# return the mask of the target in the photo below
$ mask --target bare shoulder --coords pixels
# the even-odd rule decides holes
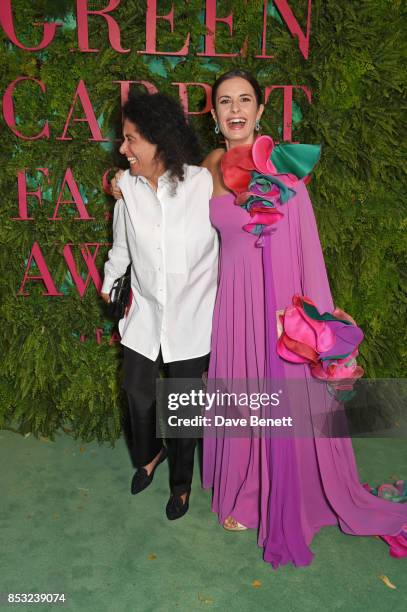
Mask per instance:
[[[220,160],[225,152],[225,149],[221,148],[217,148],[209,153],[205,158],[202,163],[202,166],[208,168],[212,173],[218,165]]]
[[[210,171],[213,181],[213,196],[222,195],[229,192],[223,181],[221,169],[221,160],[223,156],[226,151],[222,148],[218,148],[210,152],[205,159],[201,165],[205,167]]]

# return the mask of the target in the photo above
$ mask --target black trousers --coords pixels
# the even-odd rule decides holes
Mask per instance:
[[[124,429],[133,467],[138,468],[150,463],[163,447],[163,440],[156,437],[156,380],[160,374],[161,369],[168,378],[200,378],[208,368],[209,354],[198,358],[172,362],[163,364],[161,352],[155,362],[125,346],[123,363],[124,375],[123,387],[126,393],[128,401],[128,412],[125,416]],[[190,491],[192,480],[196,439],[175,438],[171,439],[167,438],[166,443],[168,454],[171,492],[177,496]]]

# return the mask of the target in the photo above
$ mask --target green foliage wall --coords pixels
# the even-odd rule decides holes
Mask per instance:
[[[32,28],[32,22],[64,21],[54,41],[45,51],[29,53],[16,48],[3,34],[0,62],[2,92],[17,76],[32,76],[46,83],[46,95],[39,95],[38,86],[28,84],[15,90],[15,104],[19,124],[26,135],[39,132],[38,118],[48,118],[51,132],[50,140],[25,141],[15,137],[2,121],[0,145],[2,168],[0,181],[2,198],[1,323],[2,349],[0,426],[18,425],[21,430],[50,435],[63,424],[83,439],[116,440],[120,431],[120,347],[109,343],[112,322],[108,320],[93,285],[81,299],[74,288],[61,253],[64,243],[108,242],[112,234],[107,214],[114,204],[103,192],[100,179],[106,168],[117,163],[112,145],[90,142],[87,123],[71,123],[69,143],[56,140],[61,134],[79,79],[84,79],[103,133],[113,137],[119,102],[119,88],[112,81],[142,79],[152,81],[161,91],[178,94],[171,82],[212,82],[216,75],[234,66],[244,66],[256,75],[262,85],[285,84],[307,85],[314,96],[310,106],[303,94],[295,94],[293,140],[323,144],[323,154],[309,188],[314,203],[335,303],[353,315],[365,332],[360,361],[371,377],[402,377],[406,375],[406,208],[403,184],[405,177],[405,134],[403,86],[405,81],[406,22],[401,0],[365,0],[361,2],[313,1],[309,60],[304,59],[275,7],[269,2],[268,50],[275,54],[272,60],[254,59],[260,48],[263,2],[259,0],[218,2],[218,15],[227,15],[233,9],[235,34],[231,39],[226,25],[218,24],[217,51],[237,52],[248,36],[247,56],[243,58],[197,58],[203,44],[204,0],[175,0],[175,34],[169,34],[168,22],[158,21],[159,49],[180,49],[189,30],[192,44],[187,58],[153,57],[136,53],[145,46],[145,1],[124,0],[113,14],[120,25],[122,47],[131,48],[130,54],[118,54],[108,45],[106,24],[99,18],[91,18],[89,40],[100,53],[79,53],[73,0],[14,0],[15,29],[21,42],[33,46],[40,41],[41,28]],[[27,283],[28,297],[17,296],[33,241],[39,241],[55,281],[64,297],[43,297],[41,283]],[[66,206],[61,221],[49,222],[66,167],[71,167],[94,221],[80,222],[73,220],[75,208]],[[33,222],[14,221],[18,211],[16,173],[24,167],[32,173],[32,186],[42,184],[45,194],[42,208],[31,199]],[[281,140],[282,98],[276,94],[266,108],[263,131]],[[208,115],[192,118],[207,153],[217,142]],[[291,0],[290,5],[305,30],[307,1]],[[50,168],[50,187],[34,170],[40,167]],[[202,102],[199,91],[191,92],[191,106],[197,110]],[[173,1],[158,2],[160,15],[168,12]],[[103,8],[108,2],[89,2],[89,8]],[[95,329],[100,328],[101,344],[96,343]],[[88,340],[79,342],[80,333]],[[103,254],[97,262],[103,267]]]

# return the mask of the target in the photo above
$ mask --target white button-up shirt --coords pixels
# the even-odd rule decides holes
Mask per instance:
[[[198,357],[209,353],[212,319],[216,291],[218,266],[218,236],[209,219],[209,201],[212,191],[212,177],[207,169],[184,165],[184,181],[178,181],[175,193],[171,193],[168,172],[159,178],[156,193],[145,178],[133,176],[127,170],[118,182],[124,198],[116,202],[113,221],[113,245],[108,254],[102,292],[109,293],[115,280],[125,273],[127,267],[131,262],[131,285],[133,297],[129,312],[119,323],[122,344],[155,361],[161,348],[164,363]]]

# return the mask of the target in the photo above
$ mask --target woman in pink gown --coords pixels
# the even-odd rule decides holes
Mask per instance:
[[[261,381],[272,379],[301,381],[300,403],[302,416],[311,424],[316,417],[343,408],[329,393],[325,383],[315,384],[307,360],[289,359],[290,351],[276,350],[278,338],[276,315],[292,305],[294,296],[307,296],[320,313],[332,313],[334,309],[312,206],[304,182],[304,172],[278,173],[274,165],[264,157],[264,151],[273,146],[271,139],[262,138],[260,154],[252,147],[263,109],[259,85],[248,73],[239,70],[227,73],[218,79],[213,88],[213,116],[226,141],[226,152],[222,149],[212,152],[204,164],[213,172],[214,192],[210,205],[211,222],[218,230],[221,242],[218,291],[214,314],[208,385],[213,381]],[[298,566],[308,565],[313,558],[309,546],[315,533],[324,525],[338,525],[347,534],[389,536],[398,557],[407,555],[407,506],[376,498],[360,484],[351,441],[347,437],[246,435],[242,438],[205,432],[203,486],[213,489],[212,508],[225,528],[232,530],[248,528],[258,529],[258,544],[263,547],[264,559],[275,567],[291,562]],[[252,211],[241,205],[248,197],[247,178],[254,170],[274,175],[270,211],[262,208]],[[268,213],[270,221],[265,221],[264,212]]]

